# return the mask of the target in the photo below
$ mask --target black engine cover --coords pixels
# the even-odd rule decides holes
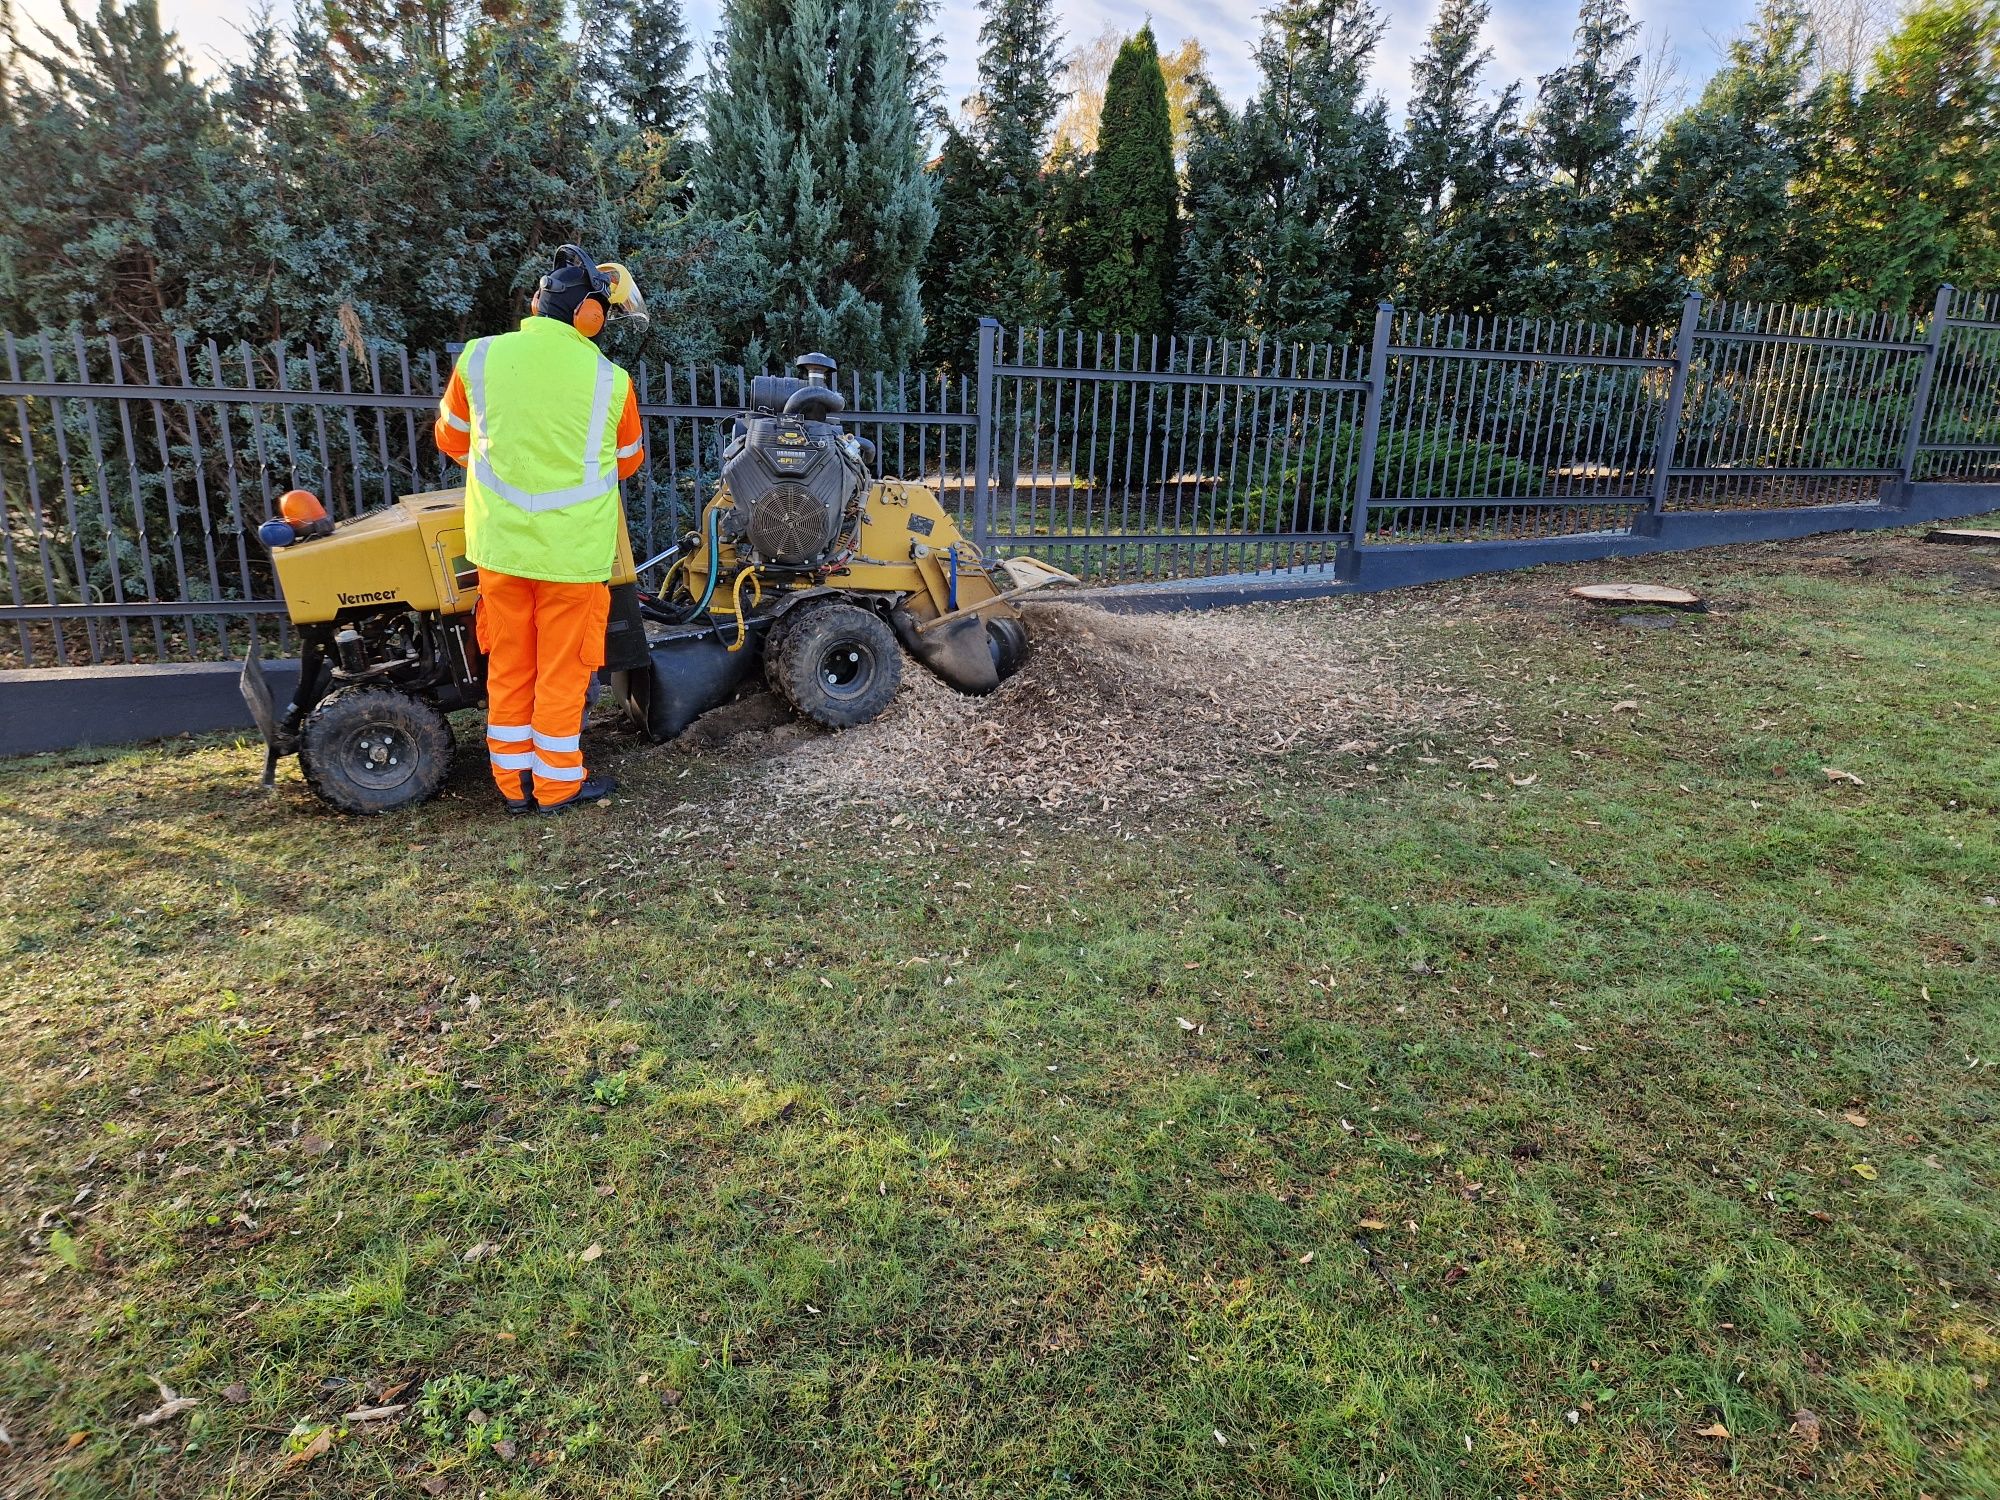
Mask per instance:
[[[838,546],[846,513],[854,500],[860,477],[841,452],[838,427],[793,416],[752,415],[744,419],[744,444],[725,466],[722,477],[734,504],[738,528],[761,560],[783,566],[809,566],[826,559]]]

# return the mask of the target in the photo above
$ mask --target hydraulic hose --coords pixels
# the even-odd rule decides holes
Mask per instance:
[[[708,556],[706,584],[702,595],[691,613],[690,618],[698,616],[707,610],[712,600],[719,578],[719,510],[711,504],[706,516],[706,537]]]
[[[739,652],[748,641],[748,619],[742,603],[742,591],[746,581],[751,585],[753,592],[752,609],[761,602],[762,588],[754,568],[745,568],[734,580],[732,591],[732,601],[738,625],[737,639],[727,648],[730,653]]]

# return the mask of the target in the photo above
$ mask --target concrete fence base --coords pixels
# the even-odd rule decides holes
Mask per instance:
[[[1721,545],[1906,526],[2000,511],[2000,485],[1919,484],[1905,487],[1894,505],[1825,507],[1755,512],[1668,512],[1639,532],[1508,542],[1367,546],[1349,554],[1342,565],[1092,590],[1086,602],[1125,612],[1161,612],[1381,591],[1550,563],[1605,561]],[[0,671],[0,757],[253,727],[237,687],[238,663],[111,666]],[[275,661],[266,667],[277,702],[285,702],[295,688],[296,665]]]

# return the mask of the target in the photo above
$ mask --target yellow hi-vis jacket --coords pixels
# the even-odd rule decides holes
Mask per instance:
[[[473,340],[461,354],[441,406],[435,433],[440,449],[466,466],[467,558],[478,567],[523,578],[566,583],[602,582],[610,577],[618,539],[621,478],[643,462],[639,416],[631,379],[576,329],[558,320],[531,315],[516,332]]]

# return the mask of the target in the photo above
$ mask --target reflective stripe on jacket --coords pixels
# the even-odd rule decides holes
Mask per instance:
[[[619,481],[643,460],[636,400],[630,377],[566,322],[530,316],[515,333],[474,340],[462,353],[443,401],[435,431],[440,449],[468,467],[466,499],[467,558],[479,567],[524,578],[572,584],[609,579],[618,538]]]

